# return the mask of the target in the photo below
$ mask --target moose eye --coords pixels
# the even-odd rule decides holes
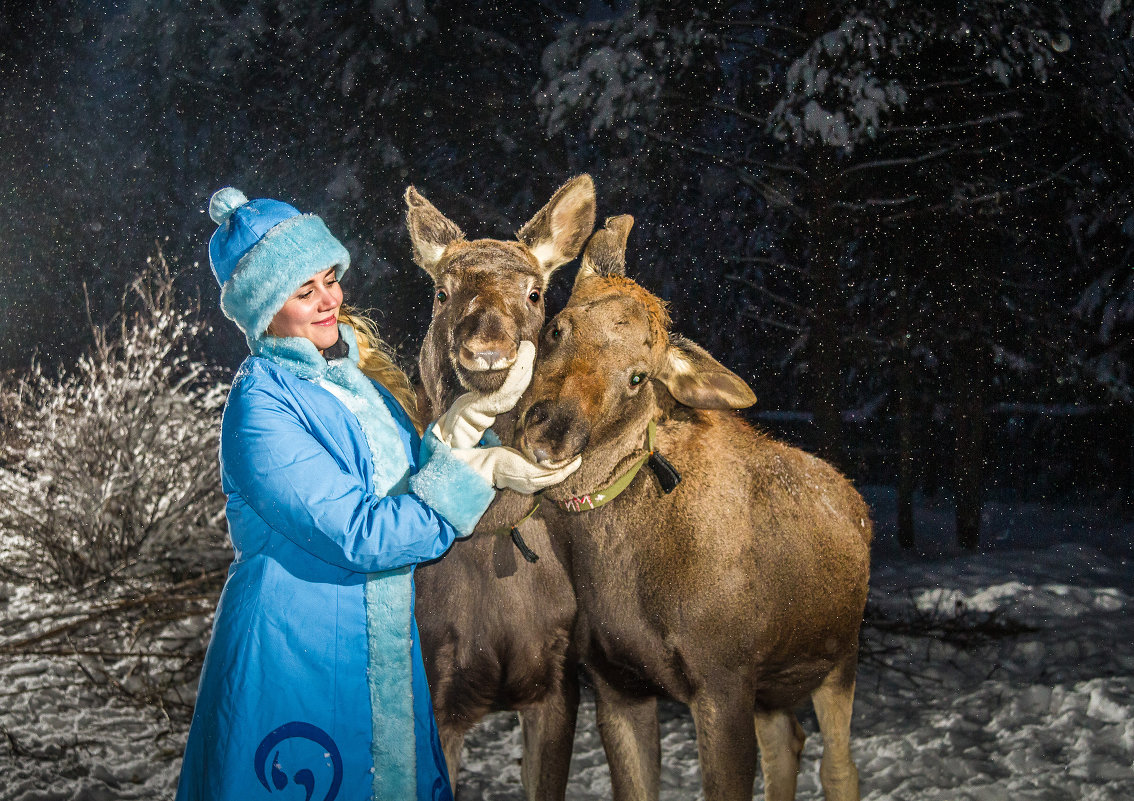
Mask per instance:
[[[529,301],[534,304],[538,303],[540,299],[541,295],[540,291],[537,289],[533,289],[528,296]]]
[[[442,304],[446,302],[448,298],[448,293],[443,289],[438,289],[435,296],[437,301]]]
[[[630,386],[639,386],[645,379],[647,375],[643,372],[639,372],[641,373],[636,373],[631,376],[630,381]]]
[[[562,330],[557,326],[550,329],[548,333],[548,337],[553,341],[557,341],[561,338],[562,334]]]

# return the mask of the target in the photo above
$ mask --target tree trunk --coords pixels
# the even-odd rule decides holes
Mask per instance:
[[[981,517],[983,501],[984,463],[985,391],[990,359],[987,344],[970,333],[958,339],[954,345],[952,366],[954,398],[953,418],[954,428],[954,489],[956,508],[956,528],[959,546],[973,551],[979,547]]]
[[[911,299],[909,290],[908,269],[909,249],[900,247],[895,243],[889,250],[894,260],[893,270],[897,279],[898,331],[896,368],[897,372],[898,441],[897,533],[899,545],[905,549],[914,549],[915,537],[913,510],[914,478],[914,445],[913,412],[915,386],[911,353],[912,339],[910,328],[910,309]]]
[[[812,283],[811,311],[813,316],[808,339],[808,358],[811,394],[810,403],[815,429],[815,449],[823,458],[843,468],[841,405],[838,398],[841,379],[839,348],[840,329],[838,323],[842,308],[839,289],[839,252],[842,232],[831,207],[831,191],[835,178],[834,167],[828,154],[821,150],[814,152],[809,186],[809,216],[808,225],[809,273]]]
[[[810,377],[810,405],[814,423],[814,448],[819,455],[841,468],[845,467],[842,438],[842,411],[839,399],[841,380],[839,345],[842,306],[840,296],[839,255],[844,231],[832,206],[832,200],[838,193],[838,172],[830,149],[820,145],[811,148],[808,180],[805,187],[805,206],[808,210],[807,231],[808,273],[812,282],[811,309],[813,316],[809,332],[807,355]],[[828,31],[833,11],[831,0],[808,0],[803,9],[802,26],[809,38],[814,39]]]
[[[915,538],[913,508],[914,480],[914,463],[913,398],[914,386],[909,345],[906,341],[900,345],[898,368],[898,474],[897,509],[898,541],[902,548],[911,549],[915,548]]]
[[[1128,513],[1134,509],[1134,404],[1120,404],[1115,407],[1116,423],[1115,431],[1116,451],[1115,467],[1119,483],[1118,492],[1121,506]]]

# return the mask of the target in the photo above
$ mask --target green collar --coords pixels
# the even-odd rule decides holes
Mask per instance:
[[[670,493],[681,480],[680,474],[656,449],[656,422],[651,419],[647,428],[647,452],[637,460],[611,484],[599,490],[563,501],[552,499],[553,503],[561,510],[572,513],[578,513],[596,509],[612,501],[632,483],[643,465],[649,464],[654,471],[664,493]],[[520,520],[513,525],[498,528],[495,533],[499,535],[510,534],[514,543],[527,561],[535,563],[539,558],[525,543],[518,528],[535,514],[542,500],[537,494],[533,508]]]
[[[612,501],[628,487],[635,478],[643,465],[654,455],[656,448],[656,422],[651,418],[647,430],[647,452],[633,463],[624,473],[609,485],[601,489],[565,500],[553,500],[557,507],[564,511],[572,513],[578,513],[596,509]]]

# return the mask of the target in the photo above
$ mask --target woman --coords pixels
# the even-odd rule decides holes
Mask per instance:
[[[344,312],[339,282],[350,256],[317,216],[301,214],[290,205],[269,199],[250,200],[230,187],[213,195],[209,213],[219,227],[210,243],[210,262],[221,288],[221,308],[245,333],[252,354],[236,373],[223,416],[220,459],[227,518],[235,556],[218,606],[177,791],[179,801],[282,799],[451,799],[413,620],[412,566],[441,556],[457,537],[468,535],[494,496],[494,485],[530,492],[561,480],[577,465],[555,472],[538,468],[507,448],[474,448],[495,414],[512,406],[530,379],[532,348],[528,345],[501,392],[488,396],[465,396],[419,439],[414,423],[414,394],[365,319]]]

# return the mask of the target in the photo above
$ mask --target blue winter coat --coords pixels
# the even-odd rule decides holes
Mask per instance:
[[[178,801],[281,799],[287,801],[451,799],[424,672],[413,613],[412,566],[442,555],[457,536],[468,534],[493,497],[493,489],[427,432],[423,449],[411,422],[387,391],[358,372],[353,331],[342,325],[350,356],[328,364],[308,340],[271,339],[238,370],[223,416],[220,459],[234,559],[216,613],[177,793]]]

